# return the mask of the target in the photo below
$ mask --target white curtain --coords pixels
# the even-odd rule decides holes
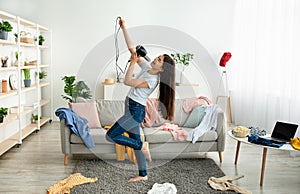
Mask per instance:
[[[234,124],[249,126],[257,126],[265,129],[270,132],[273,128],[276,121],[279,120],[293,122],[300,124],[300,0],[238,0],[236,3],[236,8],[234,38],[234,47],[228,71],[229,85],[231,93],[231,99],[233,118]]]

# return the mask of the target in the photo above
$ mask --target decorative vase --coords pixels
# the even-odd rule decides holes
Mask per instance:
[[[187,79],[186,74],[182,71],[181,70],[180,77],[180,84],[183,84],[187,83]]]
[[[4,119],[4,117],[0,117],[0,123],[3,123]]]
[[[31,85],[31,80],[24,80],[24,86],[26,87],[30,87]]]
[[[8,36],[8,32],[6,31],[1,31],[0,34],[0,39],[7,40]]]
[[[2,80],[2,93],[7,93],[8,91],[8,87],[7,80]]]
[[[7,65],[8,57],[3,57],[5,58],[2,57],[1,59],[2,67],[7,67]]]

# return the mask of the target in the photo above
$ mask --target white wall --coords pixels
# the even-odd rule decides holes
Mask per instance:
[[[100,42],[114,33],[114,29],[116,17],[120,15],[126,19],[128,27],[132,27],[144,25],[157,25],[175,28],[188,34],[200,42],[209,52],[217,65],[223,52],[231,50],[232,46],[233,23],[235,0],[200,0],[178,1],[166,0],[162,1],[158,0],[138,0],[122,1],[112,0],[108,1],[100,0],[53,0],[49,1],[45,0],[0,0],[0,9],[33,21],[50,28],[53,32],[53,46],[54,110],[59,107],[66,106],[66,102],[60,97],[63,92],[63,82],[60,78],[65,75],[76,75],[79,69],[81,64],[90,51]]]

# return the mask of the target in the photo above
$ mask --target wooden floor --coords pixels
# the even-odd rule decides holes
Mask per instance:
[[[71,174],[76,162],[75,160],[70,160],[67,166],[63,166],[63,154],[61,153],[59,125],[57,121],[50,124],[46,124],[38,133],[34,133],[25,139],[20,147],[13,148],[0,157],[0,193],[6,193],[15,194],[22,193],[35,194],[46,193],[46,189],[60,180],[65,178]],[[219,164],[218,153],[208,153],[205,157],[213,158],[227,176],[244,175],[245,177],[239,180],[232,182],[235,184],[254,193],[279,194],[285,194],[300,193],[300,157],[291,157],[288,152],[272,150],[268,150],[264,184],[262,188],[259,185],[262,149],[244,144],[241,144],[240,157],[237,165],[233,164],[234,159],[236,142],[227,136],[226,150],[223,154],[223,163]]]

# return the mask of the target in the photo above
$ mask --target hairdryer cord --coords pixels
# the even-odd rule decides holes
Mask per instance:
[[[118,34],[121,28],[120,25],[118,28],[119,19],[120,21],[119,17],[117,17],[115,27],[114,39],[115,41],[115,48],[116,52],[115,63],[117,78],[117,82],[120,82],[120,77],[121,73],[124,74],[127,68],[128,64],[128,62],[127,62],[124,70],[118,65],[119,55],[118,38]]]

